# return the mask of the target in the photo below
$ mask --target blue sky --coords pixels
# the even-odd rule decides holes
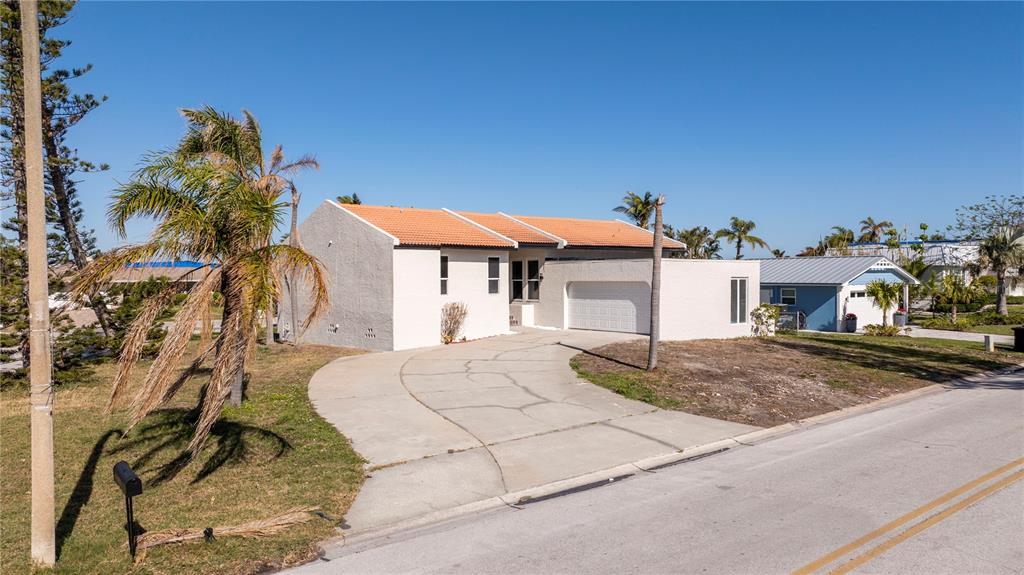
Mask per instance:
[[[111,164],[110,172],[85,176],[80,189],[87,216],[104,249],[123,242],[110,233],[103,218],[111,189],[128,178],[143,153],[173,145],[184,129],[177,109],[207,104],[235,113],[247,107],[262,121],[267,145],[282,143],[288,155],[315,154],[323,169],[299,177],[306,214],[325,198],[356,192],[369,203],[605,218],[627,190],[666,193],[666,223],[723,227],[732,215],[755,220],[761,237],[792,254],[840,224],[852,227],[867,214],[914,228],[923,220],[936,230],[952,222],[954,208],[992,194],[1022,193],[1024,178],[1024,4],[822,3],[777,4],[586,4],[82,3],[58,34],[73,41],[61,64],[96,66],[75,88],[109,96],[109,101],[73,130],[71,141],[86,159]],[[129,241],[143,240],[150,226],[144,221],[130,228]]]

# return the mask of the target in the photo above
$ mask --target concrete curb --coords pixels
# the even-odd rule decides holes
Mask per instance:
[[[704,444],[687,447],[679,451],[651,457],[574,477],[466,504],[383,526],[346,533],[320,543],[329,558],[329,548],[351,548],[400,534],[412,534],[419,530],[444,524],[472,514],[508,507],[516,508],[535,502],[612,483],[640,473],[655,472],[659,469],[723,452],[736,447],[757,445],[799,431],[881,409],[927,396],[956,389],[957,382],[970,383],[965,377],[942,384],[935,384],[861,404]],[[976,374],[970,377],[984,377],[1024,371],[1023,366]]]

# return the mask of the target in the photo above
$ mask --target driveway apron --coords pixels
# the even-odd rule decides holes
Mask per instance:
[[[603,332],[529,330],[521,333],[440,347],[341,358],[319,370],[310,381],[309,395],[317,411],[352,441],[354,447],[368,462],[368,479],[346,517],[349,529],[361,531],[568,478],[738,435],[757,428],[678,412],[665,411],[623,397],[579,379],[569,366],[569,358],[584,350],[638,336]]]

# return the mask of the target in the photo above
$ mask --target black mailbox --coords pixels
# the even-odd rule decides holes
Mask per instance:
[[[142,494],[142,482],[126,461],[119,461],[113,468],[114,479],[126,497],[133,497]]]
[[[137,541],[137,535],[135,525],[133,505],[133,497],[143,494],[142,482],[126,461],[119,461],[113,468],[113,472],[114,480],[123,492],[125,497],[126,517],[126,527],[128,534],[129,551],[133,559],[136,555]]]

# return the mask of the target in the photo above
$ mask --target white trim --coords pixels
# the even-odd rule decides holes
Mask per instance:
[[[443,212],[447,213],[476,227],[501,239],[510,242],[513,248],[518,249],[518,242],[470,219],[447,208],[440,208]]]
[[[499,211],[498,214],[534,231],[550,238],[557,242],[557,249],[563,249],[568,243],[566,240],[535,226],[531,225],[505,213]]]
[[[366,225],[388,237],[393,240],[393,245],[397,246],[401,244],[398,238],[387,232],[347,209],[332,200],[328,199],[326,202],[336,207],[342,211]]]
[[[653,230],[643,228],[627,221],[620,219],[616,218],[614,221],[631,227],[640,230],[644,231],[652,235],[652,239],[654,234]],[[667,236],[663,234],[663,238],[669,242],[674,242],[680,245],[676,246],[668,246],[677,249],[681,249],[685,248],[685,244]],[[667,246],[663,245],[663,248]]]

